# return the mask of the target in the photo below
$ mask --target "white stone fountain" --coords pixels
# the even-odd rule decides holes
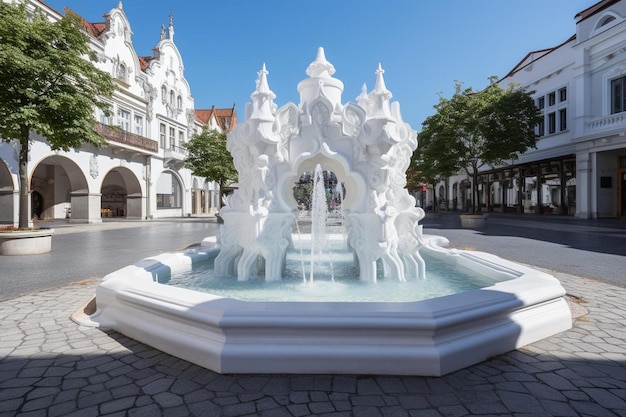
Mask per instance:
[[[236,274],[241,281],[255,274],[260,256],[264,260],[266,280],[280,280],[297,212],[296,202],[293,196],[293,185],[304,171],[311,171],[318,164],[333,172],[345,186],[347,193],[343,206],[349,243],[358,261],[361,281],[376,281],[376,262],[381,259],[387,276],[404,282],[406,276],[424,276],[424,263],[418,252],[423,243],[418,223],[424,216],[423,209],[415,207],[415,200],[406,189],[406,171],[417,145],[416,132],[402,120],[398,102],[390,102],[392,95],[386,88],[381,65],[377,68],[375,88],[368,95],[365,85],[356,103],[341,104],[343,83],[332,77],[335,71],[333,65],[326,60],[323,49],[319,47],[316,59],[307,67],[308,78],[299,83],[300,105],[290,103],[278,109],[272,100],[276,97],[269,87],[265,65],[260,72],[246,112],[245,122],[238,125],[229,136],[228,146],[239,174],[239,187],[219,213],[225,221],[220,243],[221,251],[216,260],[216,271],[222,275]]]
[[[484,253],[444,249],[448,241],[439,237],[423,235],[419,222],[425,215],[405,189],[405,172],[417,144],[415,132],[401,118],[398,102],[392,102],[379,64],[374,89],[368,94],[365,87],[354,103],[342,104],[343,83],[332,77],[334,70],[321,49],[306,71],[309,77],[298,84],[300,103],[276,107],[263,65],[243,122],[229,135],[228,146],[239,174],[239,186],[220,213],[224,221],[219,243],[207,238],[202,249],[154,256],[108,275],[97,289],[95,322],[194,363],[222,373],[345,373],[443,375],[570,328],[571,317],[560,282],[550,275]],[[216,274],[241,281],[263,273],[266,282],[281,280],[287,251],[293,244],[293,231],[297,216],[293,185],[304,172],[313,171],[317,164],[334,173],[346,191],[343,203],[348,244],[358,265],[359,280],[376,287],[378,263],[385,280],[397,280],[411,292],[411,281],[427,279],[420,251],[442,260],[452,268],[461,268],[492,279],[493,285],[480,289],[418,301],[401,302],[285,301],[246,301],[159,284],[173,274],[214,258]]]

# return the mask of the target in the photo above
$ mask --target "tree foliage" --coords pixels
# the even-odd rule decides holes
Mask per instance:
[[[473,211],[480,207],[480,196],[478,192],[478,179],[479,169],[485,165],[497,165],[506,160],[516,159],[521,153],[536,146],[535,126],[540,120],[540,113],[529,93],[521,88],[512,86],[504,90],[496,81],[496,77],[491,77],[489,85],[482,91],[475,91],[471,88],[463,89],[460,83],[456,83],[455,94],[449,99],[441,98],[435,107],[436,113],[426,118],[422,125],[423,129],[418,135],[419,149],[414,159],[417,166],[424,174],[427,179],[435,181],[452,175],[463,170],[472,178],[472,197]]]
[[[30,215],[28,208],[29,188],[28,173],[28,151],[31,134],[36,133],[43,136],[53,150],[68,150],[79,147],[86,142],[98,146],[102,140],[93,129],[95,122],[94,111],[97,106],[108,114],[109,106],[106,100],[113,94],[114,86],[109,74],[96,68],[90,60],[95,58],[89,47],[89,36],[82,30],[80,17],[68,12],[60,21],[50,22],[40,10],[28,11],[24,2],[16,4],[0,2],[0,111],[0,139],[9,142],[15,140],[19,141],[20,201],[19,228],[27,227]]]
[[[194,175],[204,178],[207,181],[214,181],[220,186],[220,205],[222,201],[221,195],[224,188],[231,186],[236,183],[238,175],[234,165],[233,159],[226,146],[227,140],[227,135],[216,130],[210,129],[205,126],[200,134],[193,135],[191,139],[183,145],[188,153],[185,163],[185,167],[191,170]]]

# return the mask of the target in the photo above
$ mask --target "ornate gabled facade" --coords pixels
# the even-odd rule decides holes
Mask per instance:
[[[603,0],[575,15],[576,33],[561,44],[551,48],[530,52],[500,81],[501,86],[519,85],[532,92],[537,106],[544,115],[544,120],[535,128],[538,136],[537,148],[528,151],[507,165],[485,168],[481,173],[482,200],[486,205],[483,210],[498,210],[528,213],[562,214],[585,218],[626,218],[626,0]],[[444,196],[439,206],[460,210],[467,208],[469,180],[462,176],[457,176],[438,186],[438,196]]]
[[[44,138],[35,138],[30,151],[31,205],[32,216],[35,221],[64,218],[74,222],[101,222],[102,218],[115,217],[140,219],[212,214],[218,208],[218,185],[194,176],[183,165],[186,154],[182,145],[206,123],[197,118],[190,86],[185,78],[183,60],[174,41],[174,21],[171,15],[167,26],[162,26],[159,40],[150,56],[138,56],[132,42],[133,33],[121,1],[117,6],[104,15],[104,22],[93,23],[82,20],[83,28],[90,36],[90,45],[97,57],[96,67],[111,74],[116,86],[111,102],[111,115],[97,114],[98,123],[94,128],[107,142],[100,149],[87,145],[71,152],[51,151]],[[0,151],[0,223],[17,224],[19,186],[17,178],[17,155],[13,144],[1,143]],[[60,19],[63,15],[40,0],[28,0],[29,7],[40,8],[51,19]],[[236,114],[233,106],[229,125],[224,125],[218,117],[212,123],[211,127],[220,130],[230,130],[236,123]]]

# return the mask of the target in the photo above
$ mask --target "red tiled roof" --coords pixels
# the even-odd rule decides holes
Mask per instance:
[[[64,10],[66,14],[72,14],[78,16],[81,20],[81,25],[84,30],[93,37],[98,38],[106,29],[106,22],[101,22],[93,23],[89,22],[77,13],[68,7],[65,7]]]
[[[212,116],[214,116],[218,124],[223,131],[231,131],[237,123],[237,118],[235,106],[231,108],[226,108],[216,109],[214,106],[210,109],[196,109],[195,112],[196,119],[200,122],[204,124],[208,124]]]
[[[198,121],[199,121],[204,124],[208,124],[211,116],[213,112],[213,109],[196,109],[195,111],[195,115]]]
[[[154,56],[141,56],[139,57],[138,58],[139,62],[141,71],[145,71],[149,65],[150,63],[154,58]]]

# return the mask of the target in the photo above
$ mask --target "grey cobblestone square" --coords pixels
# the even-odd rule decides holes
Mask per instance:
[[[493,415],[626,415],[626,289],[594,280],[552,271],[570,294],[570,300],[583,309],[570,330],[509,353],[439,378],[408,376],[344,375],[220,375],[168,355],[114,332],[79,326],[68,318],[77,308],[92,297],[99,280],[95,278],[86,283],[44,290],[0,301],[0,416],[99,416],[108,415],[141,416],[288,416],[379,416],[383,417]]]

